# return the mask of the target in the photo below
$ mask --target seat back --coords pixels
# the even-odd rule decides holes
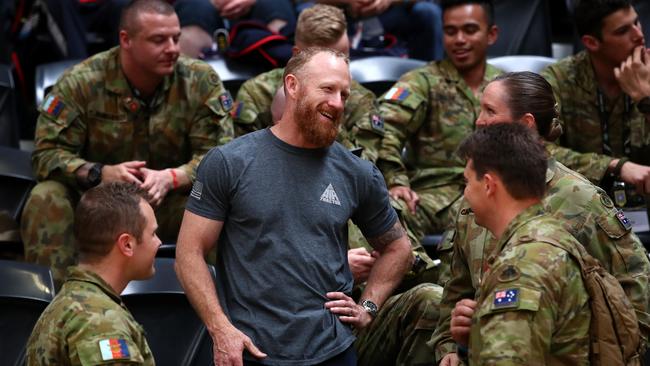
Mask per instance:
[[[25,151],[8,147],[0,146],[0,212],[4,212],[11,218],[17,222],[31,190],[36,183],[31,167],[31,157],[30,153]]]
[[[496,43],[488,48],[488,57],[494,57],[508,55],[529,55],[552,56],[552,43],[550,19],[548,3],[546,0],[495,0],[495,22],[499,29],[499,35]]]
[[[64,72],[64,71],[82,61],[83,60],[70,59],[72,60],[66,60],[38,65],[36,68],[35,89],[36,105],[40,106],[48,92],[58,79]]]
[[[352,78],[379,96],[385,92],[405,73],[413,69],[426,65],[426,62],[419,60],[387,56],[374,56],[350,61],[350,70]]]
[[[539,73],[547,66],[557,61],[551,57],[520,55],[516,55],[514,56],[505,56],[488,59],[488,63],[506,72],[530,71],[532,72]]]
[[[153,353],[157,365],[190,365],[196,363],[199,345],[203,342],[205,337],[210,338],[204,325],[190,304],[176,276],[174,269],[174,258],[156,258],[155,263],[156,273],[151,279],[140,281],[132,281],[122,293],[122,299],[135,318],[145,328],[147,341]],[[215,269],[210,266],[212,277],[216,278]]]
[[[14,83],[12,74],[12,70],[10,66],[5,64],[0,64],[0,146],[19,147],[20,128],[17,115]]]
[[[25,360],[25,346],[35,324],[43,311],[52,300],[55,292],[52,277],[49,268],[38,265],[13,261],[0,260],[0,330],[0,356],[3,365],[23,365]]]
[[[262,68],[254,68],[249,65],[240,63],[224,58],[218,58],[207,60],[206,61],[217,73],[223,83],[225,88],[230,91],[233,98],[235,97],[239,89],[244,82],[254,77],[260,73],[266,71]]]

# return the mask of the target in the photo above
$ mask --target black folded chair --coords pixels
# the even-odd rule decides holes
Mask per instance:
[[[35,324],[42,312],[53,299],[55,290],[51,274],[49,268],[34,264],[12,261],[0,260],[0,330],[0,358],[3,365],[16,366],[25,364],[25,346]]]
[[[156,273],[153,278],[142,281],[132,281],[122,293],[122,299],[137,321],[144,327],[148,343],[154,355],[157,365],[162,366],[168,365],[172,366],[200,364],[199,360],[210,360],[211,354],[201,356],[200,346],[206,342],[212,344],[210,337],[204,325],[188,301],[174,271],[174,259],[168,258],[156,258],[155,263]],[[212,277],[216,277],[214,268],[210,266]]]
[[[529,71],[539,73],[547,66],[557,61],[551,57],[528,55],[514,55],[512,56],[504,56],[488,59],[488,63],[506,72],[510,72]]]
[[[11,67],[5,64],[0,64],[0,146],[5,146],[19,148],[20,128],[16,107],[15,90]]]
[[[55,83],[64,72],[64,71],[82,61],[77,59],[72,59],[70,60],[66,60],[50,63],[38,65],[36,68],[35,87],[36,105],[40,107],[45,97]]]
[[[350,61],[350,67],[351,77],[362,85],[375,93],[378,98],[385,92],[404,74],[409,71],[418,67],[424,66],[426,62],[419,60],[387,56],[374,56]]]
[[[246,81],[265,71],[262,67],[258,68],[254,68],[247,64],[244,64],[220,57],[214,59],[206,60],[219,76],[224,86],[231,94],[234,99],[238,91],[242,84]]]
[[[495,0],[495,22],[499,29],[499,35],[496,43],[488,48],[488,55],[492,57],[508,55],[529,55],[552,56],[552,37],[548,2],[544,0]]]

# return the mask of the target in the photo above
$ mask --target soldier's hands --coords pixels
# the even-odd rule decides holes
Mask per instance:
[[[634,49],[632,54],[618,67],[614,69],[615,76],[622,90],[637,102],[643,98],[650,95],[650,56],[644,46],[639,46]]]
[[[355,303],[353,299],[341,292],[330,292],[325,295],[332,300],[325,303],[325,308],[329,309],[332,313],[336,314],[342,322],[350,324],[359,329],[364,328],[373,321],[372,316],[360,305]]]
[[[456,303],[456,305],[451,314],[451,323],[450,330],[453,338],[457,343],[466,347],[468,343],[469,336],[472,318],[476,308],[477,302],[470,299],[462,299]]]
[[[360,283],[366,281],[368,278],[371,270],[376,260],[375,256],[371,255],[365,248],[355,248],[348,251],[348,261],[355,283]]]
[[[441,360],[439,364],[439,366],[458,366],[460,365],[460,361],[458,356],[457,353],[447,353]]]
[[[390,188],[389,194],[392,198],[396,200],[400,199],[404,201],[412,214],[416,214],[416,209],[420,199],[416,192],[412,190],[408,187],[402,186],[395,186]]]
[[[249,337],[231,325],[227,325],[212,334],[213,342],[214,365],[223,366],[243,366],[243,360],[242,355],[245,348],[253,356],[259,359],[267,357],[267,355],[258,349],[253,343]]]
[[[368,17],[380,15],[388,9],[392,3],[392,0],[370,0],[367,5],[362,6],[359,10],[359,15],[362,17]]]
[[[650,194],[650,167],[634,163],[629,161],[625,162],[621,168],[620,177],[625,183],[632,184],[636,187],[637,192],[640,194]]]
[[[126,182],[138,184],[142,184],[143,180],[141,169],[146,166],[146,162],[142,161],[129,161],[114,165],[105,165],[102,169],[102,182]]]
[[[236,19],[240,18],[248,13],[256,1],[254,0],[231,0],[226,2],[219,8],[221,16],[228,19]]]
[[[141,186],[141,188],[147,191],[149,196],[149,203],[155,207],[159,206],[166,195],[173,186],[173,177],[168,170],[155,170],[143,168],[141,170],[144,180]]]

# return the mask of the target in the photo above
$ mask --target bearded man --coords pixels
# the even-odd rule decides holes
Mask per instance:
[[[178,240],[176,270],[190,300],[204,322],[214,342],[214,363],[220,365],[258,364],[289,365],[357,365],[351,326],[361,329],[371,324],[378,310],[411,266],[413,260],[408,239],[390,203],[383,177],[372,164],[355,156],[335,140],[350,90],[350,77],[347,57],[340,52],[323,48],[308,48],[293,56],[284,72],[285,109],[281,119],[273,127],[248,134],[209,152],[198,168],[196,181],[189,199]],[[373,266],[359,305],[350,296],[354,281],[347,261],[347,222],[349,218],[357,225],[372,246],[381,254]],[[218,255],[216,292],[203,257],[216,245]]]

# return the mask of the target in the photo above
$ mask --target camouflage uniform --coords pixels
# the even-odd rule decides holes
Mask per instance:
[[[597,92],[598,88],[590,57],[586,50],[547,67],[542,73],[552,86],[558,103],[564,132],[560,139],[560,144],[575,151],[564,150],[561,155],[554,155],[559,161],[587,177],[592,181],[599,182],[603,177],[612,158],[603,154],[603,132],[599,113]],[[625,121],[629,121],[631,153],[628,157],[635,163],[650,165],[650,125],[646,121],[646,117],[636,109],[635,105],[626,105],[625,98],[622,94],[615,101],[605,98],[606,109],[611,112],[609,118],[609,137],[613,157],[624,157],[623,133]]]
[[[589,365],[590,335],[591,314],[588,294],[583,281],[580,266],[569,253],[548,243],[539,241],[540,236],[554,239],[570,247],[579,245],[575,238],[563,228],[561,222],[544,213],[544,209],[539,203],[521,212],[508,226],[489,260],[477,296],[477,305],[470,332],[469,355],[470,365],[516,364],[521,365]]]
[[[34,172],[40,182],[34,189],[25,207],[21,221],[21,233],[25,246],[25,256],[28,261],[52,266],[55,279],[60,284],[66,267],[74,262],[74,254],[72,230],[73,210],[82,190],[75,178],[75,171],[87,162],[115,164],[133,160],[144,160],[150,169],[181,168],[193,180],[195,169],[203,155],[212,147],[227,142],[234,135],[232,121],[228,113],[233,104],[217,75],[208,64],[182,57],[178,61],[174,73],[164,79],[148,106],[136,96],[121,70],[118,47],[90,58],[66,72],[56,84],[41,107],[36,129],[35,148],[32,158]],[[185,203],[185,194],[170,192],[156,212],[161,231],[159,235],[165,241],[175,241]]]
[[[564,223],[564,227],[619,281],[635,308],[642,334],[646,339],[650,331],[650,293],[649,288],[650,264],[645,250],[637,237],[623,221],[616,216],[618,212],[604,191],[588,182],[585,178],[551,159],[547,173],[547,193],[542,202],[546,211]],[[446,354],[457,350],[450,333],[451,312],[457,301],[466,298],[474,299],[485,275],[485,271],[498,243],[487,230],[477,225],[467,203],[464,199],[457,218],[455,228],[447,233],[446,247],[450,242],[453,247],[453,255],[451,263],[451,276],[449,280],[443,279],[446,284],[440,308],[440,320],[431,342],[436,351],[436,357],[439,361]]]
[[[95,273],[76,267],[69,267],[66,281],[61,291],[40,317],[34,328],[27,344],[26,357],[28,366],[45,365],[90,365],[113,364],[117,361],[123,364],[154,365],[154,358],[145,338],[143,329],[136,321],[122,302],[118,294],[101,278]],[[107,357],[101,350],[106,347],[107,340],[112,340],[116,343],[125,345],[122,350]]]
[[[377,164],[384,175],[390,188],[396,185],[410,187],[420,196],[420,204],[415,217],[408,212],[405,218],[410,227],[419,238],[431,233],[443,231],[448,223],[447,209],[462,195],[464,162],[455,154],[457,147],[463,139],[473,131],[475,123],[480,111],[479,97],[474,94],[449,60],[433,62],[404,74],[394,86],[380,98],[380,111],[385,121],[386,134],[382,142]],[[501,72],[488,64],[480,89]],[[402,150],[406,145],[409,152],[405,163],[402,159]]]
[[[440,287],[428,284],[412,287],[423,282],[429,282],[436,273],[433,262],[407,227],[414,253],[423,261],[422,270],[408,272],[400,288],[407,292],[393,296],[383,305],[378,315],[369,328],[360,333],[355,345],[358,350],[358,361],[360,365],[385,365],[406,364],[411,365],[422,364],[417,360],[431,360],[433,355],[425,343],[430,337],[437,321],[437,309],[442,291]],[[379,117],[374,94],[353,80],[350,95],[346,102],[343,125],[336,139],[348,148],[363,147],[362,157],[373,162],[377,159],[378,146],[384,132],[383,120]],[[282,86],[284,69],[275,69],[245,82],[239,90],[233,114],[237,134],[243,134],[272,126],[271,105],[277,89]],[[364,247],[370,251],[374,250],[367,243],[358,228],[350,223],[349,228],[349,244],[351,248]],[[390,200],[394,207],[397,202]]]
[[[372,162],[376,162],[379,143],[384,134],[384,124],[379,114],[374,93],[352,80],[350,94],[346,102],[342,125],[337,140],[349,149],[363,146],[362,157]],[[271,105],[277,89],[283,85],[284,68],[278,68],[259,75],[245,82],[238,91],[236,105],[233,111],[236,132],[238,136],[250,132],[262,129],[272,125]]]

